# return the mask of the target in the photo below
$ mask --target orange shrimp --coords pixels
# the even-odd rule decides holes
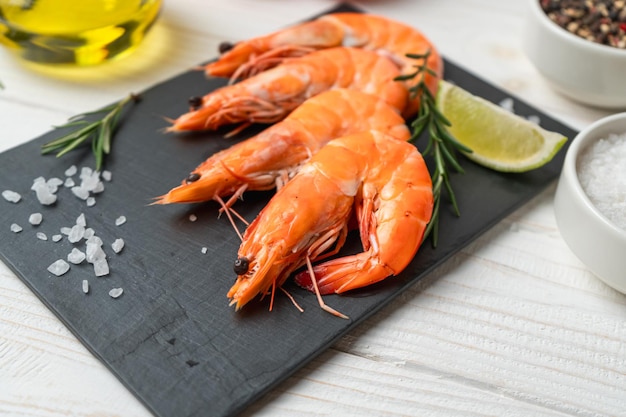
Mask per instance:
[[[443,70],[443,63],[440,55],[432,43],[419,31],[405,24],[381,16],[359,13],[335,13],[322,16],[315,20],[303,23],[265,35],[236,43],[229,49],[224,47],[225,52],[215,61],[205,66],[205,73],[210,76],[226,76],[232,79],[244,78],[277,65],[286,57],[303,55],[319,49],[341,46],[356,47],[376,51],[390,58],[400,67],[403,74],[414,73],[414,67],[419,61],[407,57],[406,54],[423,54],[430,50],[427,66],[435,74],[426,74],[425,83],[434,95]],[[406,111],[405,116],[412,116],[420,106],[418,96]],[[409,82],[411,86],[421,79],[417,78]]]
[[[325,292],[341,292],[371,284],[401,272],[412,259],[420,246],[425,228],[431,217],[433,200],[430,175],[421,155],[413,145],[376,131],[367,131],[332,140],[308,161],[293,179],[280,189],[246,230],[234,269],[239,276],[227,295],[238,310],[259,294],[264,295],[270,293],[273,301],[275,289],[280,288],[292,272],[306,263],[310,272],[309,279],[300,274],[300,284],[314,288],[319,280]],[[357,216],[364,252],[330,261],[313,269],[310,262],[336,254],[346,240],[349,217],[354,209]],[[317,291],[320,307],[334,314],[341,315],[325,304]]]
[[[389,134],[400,140],[407,141],[410,137],[409,129],[397,110],[372,95],[355,90],[337,89],[322,93],[307,100],[282,121],[269,127],[257,135],[236,144],[211,156],[190,173],[180,185],[157,199],[156,204],[183,203],[190,203],[214,200],[221,202],[223,197],[234,196],[224,205],[229,206],[247,190],[265,190],[280,186],[293,176],[300,166],[330,140],[349,134],[372,129]]]
[[[339,88],[348,88],[374,94],[392,106],[400,110],[404,109],[408,98],[407,86],[393,80],[400,72],[391,61],[373,52],[359,49],[338,47],[317,51],[299,58],[290,58],[278,66],[235,84],[218,89],[204,96],[200,107],[177,118],[168,130],[174,131],[215,129],[225,124],[240,123],[273,123],[282,119],[305,100],[324,91]]]

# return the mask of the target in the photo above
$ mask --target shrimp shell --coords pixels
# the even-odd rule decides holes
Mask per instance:
[[[220,88],[204,96],[200,108],[192,110],[176,119],[169,131],[198,130],[211,130],[227,124],[240,123],[273,123],[279,121],[307,99],[325,91],[338,88],[348,88],[375,95],[400,111],[405,108],[408,98],[407,86],[393,80],[399,73],[398,68],[389,60],[373,52],[355,48],[338,47],[320,50],[299,58],[289,58],[278,66],[235,84]]]
[[[289,27],[272,33],[236,43],[233,47],[222,54],[219,59],[205,66],[205,73],[210,76],[226,76],[232,79],[245,78],[276,65],[289,56],[301,56],[316,50],[340,46],[356,47],[375,51],[389,58],[400,67],[403,74],[413,73],[416,64],[421,64],[421,60],[409,59],[406,54],[424,54],[430,50],[427,66],[434,74],[424,74],[426,84],[434,95],[443,72],[443,63],[440,55],[434,45],[418,30],[403,23],[377,15],[358,13],[334,13],[322,16],[314,20]],[[416,97],[404,113],[405,117],[411,117],[419,108],[419,97]],[[410,87],[421,81],[421,76],[407,82]]]
[[[420,246],[425,228],[431,217],[433,202],[430,175],[421,155],[413,145],[376,131],[368,131],[332,140],[306,163],[294,178],[279,190],[248,228],[238,252],[238,260],[246,265],[245,271],[237,270],[238,278],[227,295],[238,310],[258,295],[273,294],[275,289],[281,286],[290,274],[309,260],[313,261],[335,254],[345,242],[349,220],[354,208],[358,218],[364,253],[332,260],[315,268],[315,278],[323,287],[325,292],[341,292],[376,282],[399,273],[412,259]],[[298,283],[307,287],[312,281],[309,275],[300,274]]]
[[[302,164],[330,140],[352,133],[369,130],[377,130],[388,134],[402,141],[407,141],[410,137],[409,129],[396,109],[373,96],[359,91],[344,89],[337,89],[322,93],[307,100],[282,121],[269,127],[257,135],[232,146],[213,155],[192,171],[189,178],[194,181],[183,180],[182,184],[157,199],[156,204],[200,202],[236,194],[238,196],[245,190],[265,190],[280,186],[291,178]]]

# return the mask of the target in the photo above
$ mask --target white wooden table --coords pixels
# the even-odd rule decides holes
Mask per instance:
[[[288,380],[247,411],[245,415],[278,416],[308,415],[419,416],[626,416],[626,297],[605,286],[571,253],[560,236],[553,213],[555,184],[451,259],[427,280],[416,286]],[[141,48],[126,59],[89,70],[37,70],[17,60],[5,50],[0,50],[0,77],[6,88],[0,92],[0,151],[30,140],[78,113],[97,108],[166,79],[214,56],[219,42],[262,34],[319,12],[336,4],[327,0],[167,0],[160,20]],[[150,416],[149,412],[98,362],[8,268],[0,263],[0,416]],[[366,10],[400,20],[422,29],[447,57],[577,129],[609,113],[580,106],[554,93],[535,71],[520,48],[526,0],[385,0],[354,2]]]

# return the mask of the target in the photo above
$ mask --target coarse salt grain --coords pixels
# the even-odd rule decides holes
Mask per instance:
[[[10,230],[14,233],[18,233],[22,231],[23,230],[22,227],[15,223],[13,223],[12,225],[11,223]]]
[[[2,193],[2,197],[7,201],[13,203],[18,203],[21,199],[21,195],[18,193],[14,191],[10,190],[4,190]]]
[[[71,252],[67,255],[67,261],[73,264],[78,264],[82,263],[85,259],[86,257],[85,253],[76,248],[73,248]]]
[[[120,253],[123,248],[124,248],[125,244],[124,240],[120,238],[118,238],[113,242],[111,246],[114,252],[116,253]]]
[[[94,197],[88,197],[86,201],[86,205],[89,207],[91,207],[95,205],[96,203],[96,201]]]
[[[578,162],[578,177],[583,189],[596,208],[608,219],[621,229],[626,230],[626,162],[626,133],[620,135],[612,134],[593,143],[581,156]]]
[[[81,186],[75,186],[71,188],[72,193],[78,198],[82,200],[86,200],[89,196],[89,190]]]
[[[89,292],[89,284],[88,280],[84,279],[82,282],[82,290],[84,294],[88,294]]]
[[[110,297],[115,298],[116,298],[120,297],[123,293],[123,289],[121,288],[114,288],[109,291],[109,293]]]
[[[55,177],[51,178],[46,181],[46,185],[50,191],[52,193],[56,193],[58,190],[59,186],[63,185],[64,181],[59,178]]]
[[[50,205],[54,204],[57,200],[56,194],[51,190],[43,177],[38,177],[33,181],[33,185],[31,186],[31,190],[35,192],[36,197],[40,204],[45,205]]]
[[[72,243],[76,243],[83,239],[85,231],[85,227],[81,225],[77,224],[71,228],[69,235],[68,233],[68,240]]]
[[[62,235],[60,234],[57,234],[53,235],[51,239],[52,239],[53,242],[60,242],[58,241],[62,240]]]
[[[32,213],[29,217],[29,223],[34,226],[40,225],[43,219],[43,217],[41,213]]]
[[[86,258],[89,263],[94,263],[98,261],[106,258],[106,255],[102,248],[102,240],[95,236],[87,240],[86,247]]]
[[[74,175],[78,172],[77,168],[75,165],[71,165],[64,173],[66,177],[70,177]]]
[[[504,99],[499,102],[499,106],[508,111],[512,113],[514,113],[514,100],[511,98],[509,97]]]
[[[201,249],[201,253],[204,254],[206,254],[208,252],[208,248],[206,247],[202,247]]]
[[[124,224],[127,220],[125,216],[121,215],[123,216],[119,216],[115,221],[115,225],[117,226],[120,226]]]
[[[47,235],[45,233],[41,232],[37,232],[36,235],[36,236],[39,240],[46,241],[48,240]]]
[[[70,266],[68,263],[61,259],[59,259],[50,265],[47,269],[49,272],[57,276],[60,276],[68,272],[70,268]]]
[[[93,262],[94,273],[96,277],[99,277],[108,275],[110,271],[109,268],[108,262],[107,262],[106,258],[102,258]]]
[[[195,214],[191,214],[190,216],[189,214],[189,219],[191,222],[195,222],[197,220],[197,216]]]
[[[536,125],[540,125],[541,121],[541,118],[537,115],[531,115],[527,117],[527,120],[532,123]]]

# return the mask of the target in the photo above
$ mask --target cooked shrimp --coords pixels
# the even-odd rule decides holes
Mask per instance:
[[[182,184],[157,199],[156,204],[203,202],[213,199],[218,201],[227,196],[234,196],[229,205],[246,190],[265,190],[280,186],[293,176],[300,166],[330,140],[349,134],[369,130],[378,130],[404,141],[410,139],[410,132],[397,110],[372,95],[353,90],[337,89],[322,93],[307,100],[282,121],[269,127],[257,135],[243,141],[213,155],[192,171]]]
[[[371,284],[401,272],[413,258],[421,243],[425,228],[431,217],[433,201],[430,176],[422,156],[413,145],[376,131],[368,131],[335,139],[326,145],[305,164],[294,178],[278,191],[247,229],[235,263],[236,281],[227,295],[238,310],[258,295],[273,294],[297,268],[316,260],[336,254],[345,241],[350,217],[354,207],[358,220],[364,252],[330,261],[313,269],[314,278],[299,275],[299,283],[308,287],[319,282],[324,292],[341,292]],[[334,314],[338,313],[325,305],[318,293],[319,305]]]
[[[223,53],[217,60],[205,66],[206,75],[217,76],[227,76],[233,79],[246,77],[276,65],[288,56],[301,56],[315,50],[339,46],[357,47],[376,51],[390,58],[401,68],[403,74],[411,74],[417,61],[407,57],[406,54],[423,54],[430,50],[427,67],[435,73],[426,75],[426,84],[434,94],[443,71],[442,59],[432,43],[419,31],[405,24],[380,16],[358,13],[334,13],[266,35],[239,42]],[[419,96],[406,112],[404,116],[411,116],[419,107]],[[421,79],[417,78],[409,82],[413,85]]]
[[[305,100],[324,91],[339,88],[348,88],[374,94],[392,106],[400,110],[404,109],[408,98],[408,92],[405,86],[392,80],[400,73],[397,67],[390,61],[373,52],[354,48],[339,47],[317,51],[300,58],[290,58],[278,66],[236,84],[220,88],[204,96],[200,107],[178,118],[169,129],[174,131],[215,129],[223,125],[235,123],[273,123],[282,119]]]

